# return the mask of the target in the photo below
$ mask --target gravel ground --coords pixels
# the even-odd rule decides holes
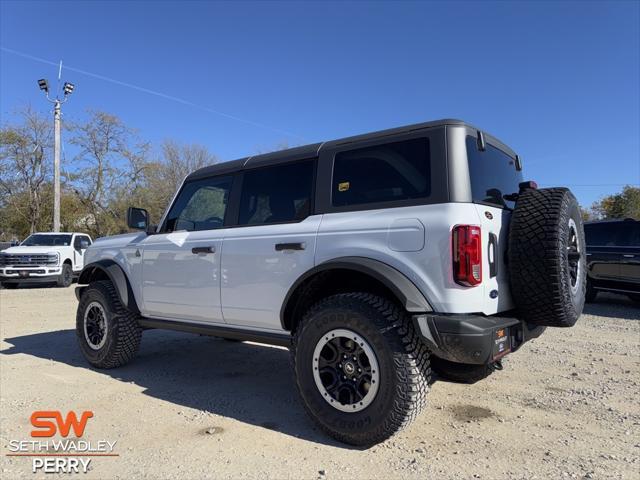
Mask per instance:
[[[623,297],[607,295],[587,307],[577,326],[569,330],[551,329],[505,361],[505,370],[471,387],[438,381],[432,387],[429,406],[412,426],[385,443],[363,451],[340,444],[320,433],[303,411],[293,385],[287,351],[283,349],[170,332],[145,331],[139,359],[126,367],[103,372],[88,368],[76,345],[74,329],[76,302],[72,289],[35,288],[0,291],[0,418],[1,478],[51,477],[31,472],[31,459],[7,456],[10,439],[30,439],[30,414],[35,410],[93,410],[83,440],[116,440],[115,452],[120,456],[93,458],[86,478],[307,478],[311,479],[364,478],[511,478],[640,478],[640,310]]]

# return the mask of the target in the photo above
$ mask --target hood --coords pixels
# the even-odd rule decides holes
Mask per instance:
[[[95,240],[91,247],[102,248],[116,247],[125,246],[133,242],[137,242],[141,240],[147,236],[147,234],[143,232],[137,232],[133,233],[130,233],[99,238]]]
[[[64,246],[57,247],[47,246],[14,246],[1,251],[2,253],[17,254],[40,254],[57,253],[60,248],[69,248]]]

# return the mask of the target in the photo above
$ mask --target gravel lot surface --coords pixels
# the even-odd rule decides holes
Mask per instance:
[[[103,372],[88,368],[76,344],[74,329],[76,302],[72,289],[38,288],[0,291],[0,438],[2,479],[52,477],[31,472],[31,459],[6,456],[10,440],[31,438],[30,414],[35,410],[94,411],[82,439],[118,441],[114,450],[120,456],[92,458],[88,478],[307,478],[312,479],[367,478],[511,478],[640,478],[640,310],[624,297],[608,295],[588,307],[574,329],[551,329],[505,361],[505,370],[471,387],[438,381],[432,387],[429,406],[414,424],[388,442],[363,451],[342,445],[321,434],[302,410],[293,385],[287,350],[172,332],[145,331],[139,358],[127,367]]]

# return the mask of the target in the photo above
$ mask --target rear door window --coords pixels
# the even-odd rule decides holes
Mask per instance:
[[[335,155],[332,186],[332,206],[343,206],[369,204],[420,198],[429,196],[431,191],[430,156],[429,138],[417,138],[409,140],[390,143],[340,152]]]
[[[505,195],[519,192],[519,185],[522,181],[522,174],[515,167],[515,159],[501,150],[487,143],[485,151],[479,151],[476,137],[467,136],[466,145],[472,191],[472,197],[474,202],[503,207],[513,208],[515,202],[504,200]]]
[[[246,171],[243,176],[239,216],[239,225],[257,225],[301,221],[310,214],[314,172],[314,161],[304,161],[295,163],[262,168]]]

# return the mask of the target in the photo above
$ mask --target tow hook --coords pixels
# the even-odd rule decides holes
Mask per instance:
[[[496,371],[502,371],[503,369],[502,361],[500,360],[498,360],[491,365],[491,368]]]

